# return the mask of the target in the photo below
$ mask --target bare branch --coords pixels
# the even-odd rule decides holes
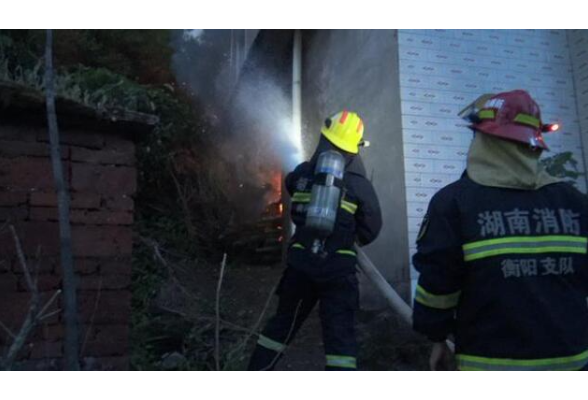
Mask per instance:
[[[40,315],[38,318],[39,322],[43,321],[52,317],[53,316],[58,314],[61,313],[62,310],[61,309],[57,309],[54,311],[44,315]]]
[[[216,314],[215,333],[215,360],[216,370],[219,371],[220,369],[220,296],[224,275],[226,264],[227,255],[228,254],[224,253],[221,265],[217,286],[216,295],[215,310]]]
[[[194,300],[198,300],[198,298],[186,288],[182,282],[182,280],[178,278],[176,272],[174,268],[165,258],[162,254],[163,252],[170,254],[172,253],[161,248],[159,244],[155,241],[151,239],[143,237],[138,237],[141,241],[153,249],[154,256],[167,270],[170,277],[174,282],[181,292],[188,297]]]
[[[25,279],[26,284],[28,289],[33,293],[35,293],[37,288],[34,284],[29,270],[27,264],[21,244],[15,229],[13,225],[10,225],[9,229],[10,229],[15,245],[18,260],[21,267],[24,273]]]
[[[0,322],[0,328],[1,328],[13,339],[15,338],[15,334],[1,321]]]
[[[99,304],[102,292],[103,279],[101,275],[100,277],[97,294],[92,313],[86,332],[84,336],[84,340],[81,346],[80,354],[83,356],[86,345],[89,338],[90,333],[93,327]]]
[[[32,279],[24,254],[20,240],[15,229],[11,224],[10,229],[15,245],[18,260],[23,271],[28,289],[31,293],[31,298],[28,310],[24,320],[17,334],[12,333],[4,324],[0,324],[4,330],[8,332],[13,339],[12,343],[8,349],[4,358],[1,363],[2,369],[7,370],[11,369],[17,357],[34,328],[40,321],[48,316],[43,316],[43,314],[55,301],[61,292],[59,289],[41,308],[40,305],[41,297],[36,284],[36,280]],[[56,314],[52,312],[50,315]]]
[[[38,313],[37,316],[40,318],[49,308],[55,301],[61,293],[62,292],[61,290],[57,290],[52,296],[41,309]]]

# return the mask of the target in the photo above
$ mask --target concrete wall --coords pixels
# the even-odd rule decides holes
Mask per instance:
[[[552,154],[568,151],[573,152],[581,171],[584,167],[569,47],[566,32],[559,30],[401,30],[399,34],[400,70],[404,147],[407,189],[408,227],[411,255],[415,252],[415,240],[430,199],[437,190],[458,178],[465,168],[465,161],[472,133],[457,116],[458,111],[483,93],[495,93],[519,88],[527,90],[540,104],[544,121],[559,121],[563,130],[546,138]],[[578,180],[579,189],[586,191],[585,179]],[[416,272],[411,269],[413,284],[417,278]],[[577,84],[587,83],[578,76]]]
[[[362,152],[368,173],[372,178],[382,206],[384,222],[384,227],[380,238],[366,249],[368,254],[384,275],[405,297],[409,296],[408,274],[407,231],[404,170],[400,109],[397,36],[395,30],[325,30],[323,31],[303,31],[302,101],[303,107],[303,139],[307,155],[313,151],[324,119],[344,108],[358,112],[365,121],[365,136],[373,145]],[[378,293],[364,281],[364,307],[373,307],[381,304]]]

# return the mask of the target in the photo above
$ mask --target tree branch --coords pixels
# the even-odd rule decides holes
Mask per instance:
[[[61,291],[57,291],[43,306],[40,306],[41,302],[41,297],[36,282],[32,279],[20,241],[14,227],[10,225],[10,230],[14,240],[18,260],[24,274],[27,287],[31,294],[31,298],[28,311],[18,333],[14,334],[8,328],[1,324],[4,329],[10,334],[13,339],[12,343],[8,349],[5,356],[0,365],[4,370],[11,370],[18,355],[25,344],[33,329],[43,317],[43,313],[54,303]]]
[[[221,265],[217,287],[216,294],[215,310],[216,314],[215,329],[215,360],[216,370],[219,371],[220,369],[220,296],[221,290],[226,264],[227,255],[228,254],[224,253]]]
[[[65,367],[69,370],[79,370],[79,333],[78,324],[75,274],[73,264],[71,229],[69,207],[70,209],[70,199],[64,175],[61,159],[61,151],[55,104],[54,72],[53,65],[53,30],[47,29],[45,56],[45,85],[47,116],[51,153],[51,159],[55,185],[58,201],[59,228],[60,242],[60,257],[63,279],[64,304],[65,338],[64,350],[65,356]]]

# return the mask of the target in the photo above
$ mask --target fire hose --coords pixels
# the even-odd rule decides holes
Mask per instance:
[[[366,254],[359,246],[355,246],[355,250],[357,254],[357,260],[359,268],[377,288],[383,296],[392,310],[396,312],[400,316],[402,320],[410,326],[412,326],[412,318],[413,312],[411,307],[407,304],[393,287],[389,284]],[[455,351],[455,346],[451,341],[447,340],[447,344],[452,351]]]

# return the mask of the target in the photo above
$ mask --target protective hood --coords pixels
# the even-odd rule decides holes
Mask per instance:
[[[467,166],[467,172],[470,179],[479,184],[487,186],[513,189],[530,190],[535,190],[547,185],[560,182],[557,178],[551,176],[540,166],[539,159],[541,152],[532,150],[529,146],[521,145],[511,141],[495,138],[489,135],[476,132],[468,153]]]
[[[323,151],[333,150],[337,151],[343,155],[345,159],[346,165],[345,169],[346,173],[351,173],[365,177],[367,176],[366,170],[360,155],[358,154],[352,154],[344,151],[340,149],[335,146],[327,139],[321,135],[318,145],[310,161],[314,168],[319,156]]]

